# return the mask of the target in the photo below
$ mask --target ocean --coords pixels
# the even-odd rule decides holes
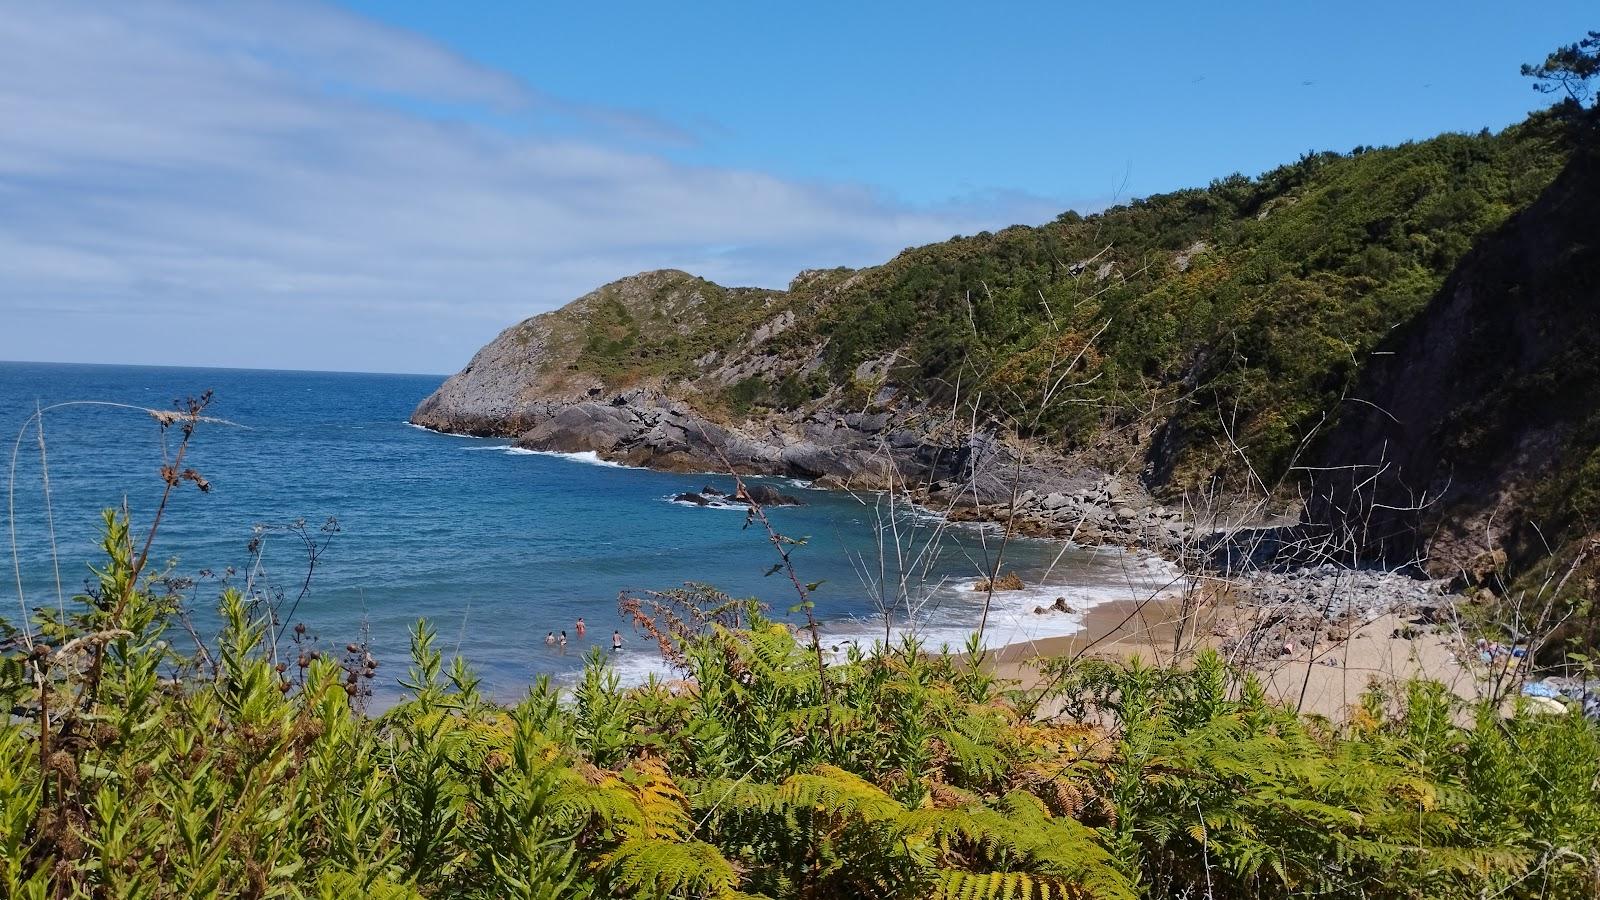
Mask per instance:
[[[624,650],[607,656],[624,682],[667,671],[654,647],[618,613],[619,592],[670,589],[692,582],[768,602],[775,618],[797,622],[794,588],[782,573],[767,575],[778,558],[759,526],[746,529],[744,512],[673,502],[676,495],[710,486],[731,490],[729,476],[671,474],[611,465],[589,456],[531,453],[502,441],[436,434],[405,423],[414,406],[443,380],[429,376],[0,362],[0,427],[8,452],[7,598],[0,616],[15,621],[24,608],[58,603],[58,587],[67,603],[93,579],[100,510],[126,503],[137,529],[148,524],[160,495],[161,436],[153,418],[133,407],[171,408],[174,400],[212,390],[209,414],[233,423],[200,425],[187,462],[210,482],[208,494],[185,484],[169,505],[153,556],[172,573],[195,578],[190,604],[197,631],[214,635],[216,597],[223,580],[281,591],[285,610],[301,596],[307,573],[305,545],[293,524],[325,545],[290,621],[334,653],[366,635],[381,665],[374,687],[379,703],[397,697],[412,626],[429,619],[445,652],[467,658],[492,696],[512,701],[541,673],[570,683],[591,646],[608,649],[613,628],[624,634]],[[755,479],[799,497],[805,505],[768,511],[777,530],[799,539],[793,558],[802,581],[819,583],[812,598],[830,648],[882,639],[886,627],[874,604],[880,573],[898,571],[893,546],[882,541],[883,497],[819,490],[790,479]],[[984,640],[992,646],[1074,632],[1088,607],[1120,597],[1144,596],[1171,577],[1170,567],[1147,556],[1015,538],[1006,549],[1003,570],[1020,573],[1029,589],[997,594]],[[998,533],[966,525],[945,527],[934,554],[907,579],[920,603],[914,628],[930,647],[961,645],[979,622],[981,595],[971,588],[998,548]],[[924,513],[902,516],[902,531],[923,546],[937,521]],[[1062,596],[1078,613],[1033,612]],[[44,459],[30,416],[43,407]],[[545,634],[566,630],[566,648],[546,646]],[[575,636],[579,616],[588,623],[587,637]],[[903,612],[891,624],[896,634],[907,625]],[[264,540],[255,566],[251,541]],[[333,518],[337,533],[320,530]]]

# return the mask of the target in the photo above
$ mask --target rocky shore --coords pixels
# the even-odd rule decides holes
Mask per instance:
[[[579,397],[537,398],[514,407],[455,399],[456,387],[449,382],[419,406],[410,421],[441,432],[510,437],[527,449],[561,452],[594,452],[605,459],[628,465],[680,472],[717,472],[794,477],[815,481],[824,487],[884,488],[910,478],[953,478],[970,469],[975,448],[963,442],[941,442],[924,432],[898,424],[890,414],[815,412],[808,415],[772,416],[758,423],[726,424],[700,412],[685,401],[643,388],[608,395],[595,388]]]
[[[1174,561],[1192,555],[1199,532],[1180,509],[1159,504],[1141,491],[1127,487],[1121,479],[1089,471],[1068,480],[1077,482],[1057,490],[1021,489],[1013,500],[1008,496],[994,503],[972,502],[959,485],[937,484],[920,498],[923,504],[941,512],[954,521],[1009,523],[1016,533],[1029,536],[1068,539],[1083,545],[1108,545],[1149,550]]]
[[[886,413],[815,413],[802,417],[771,417],[759,427],[726,425],[709,419],[685,403],[643,389],[579,399],[547,399],[523,405],[510,429],[507,420],[462,411],[433,395],[418,408],[411,422],[439,431],[512,437],[525,449],[561,452],[590,452],[620,464],[678,472],[722,472],[802,478],[822,488],[866,490],[907,489],[920,504],[955,521],[1009,523],[1017,534],[1072,540],[1083,545],[1109,545],[1147,549],[1173,559],[1194,543],[1198,532],[1179,509],[1155,502],[1139,488],[1095,470],[1068,473],[1040,463],[1019,464],[1015,451],[990,434],[950,437],[907,423],[907,418]]]
[[[1265,662],[1343,644],[1364,627],[1390,616],[1403,623],[1391,637],[1410,640],[1441,627],[1453,628],[1452,608],[1458,597],[1450,593],[1448,582],[1415,578],[1398,572],[1369,569],[1353,569],[1328,563],[1283,571],[1254,570],[1235,575],[1227,589],[1238,615],[1214,635],[1222,640],[1222,650],[1238,660]]]

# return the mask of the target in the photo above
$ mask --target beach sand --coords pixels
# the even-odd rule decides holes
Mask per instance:
[[[1456,635],[1424,629],[1415,638],[1397,636],[1409,623],[1398,615],[1386,615],[1354,631],[1348,641],[1311,649],[1302,648],[1287,657],[1253,665],[1271,699],[1341,722],[1373,681],[1393,686],[1419,676],[1440,681],[1464,700],[1478,699],[1478,679],[1457,661]],[[1030,688],[1038,683],[1036,660],[1082,656],[1125,660],[1137,657],[1147,663],[1185,665],[1200,648],[1222,646],[1221,634],[1239,632],[1238,620],[1242,614],[1227,602],[1191,604],[1200,607],[1181,622],[1181,601],[1176,597],[1161,597],[1144,601],[1111,601],[1087,611],[1083,629],[1076,634],[1001,647],[987,655],[986,662],[996,674]],[[1181,624],[1183,634],[1182,649],[1174,645]]]

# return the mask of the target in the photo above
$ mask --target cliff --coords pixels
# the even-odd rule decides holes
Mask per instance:
[[[1600,151],[1592,146],[1573,154],[1564,171],[1538,199],[1474,246],[1426,308],[1387,337],[1373,352],[1320,453],[1323,487],[1312,510],[1314,520],[1349,528],[1370,555],[1394,562],[1423,558],[1437,575],[1461,574],[1476,582],[1500,567],[1524,568],[1600,528]]]

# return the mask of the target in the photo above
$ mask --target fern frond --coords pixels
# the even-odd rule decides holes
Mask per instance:
[[[839,817],[855,817],[867,822],[878,822],[896,819],[905,813],[905,807],[886,794],[883,790],[852,773],[832,765],[817,765],[810,773],[799,773],[784,780],[779,794],[787,803],[812,808]]]
[[[738,884],[738,877],[733,867],[714,846],[698,840],[668,840],[656,838],[634,838],[626,841],[601,859],[600,866],[615,885],[624,889],[662,896],[706,896],[722,898],[731,896]]]

